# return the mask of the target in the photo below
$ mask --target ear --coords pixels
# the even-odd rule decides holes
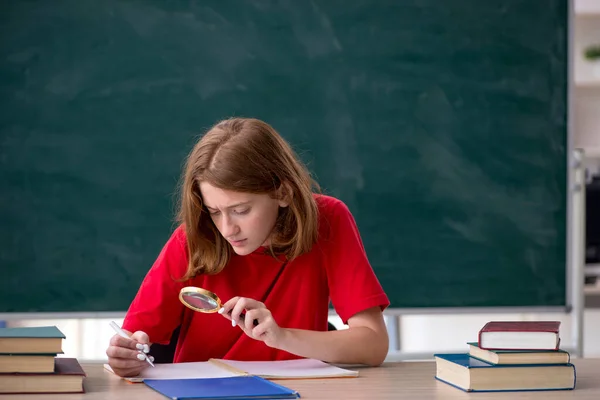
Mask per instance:
[[[287,182],[283,182],[277,191],[277,196],[278,202],[280,207],[288,207],[293,197],[293,193],[291,187]]]

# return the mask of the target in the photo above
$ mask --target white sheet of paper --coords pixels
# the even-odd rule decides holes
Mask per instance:
[[[358,375],[358,372],[337,367],[315,359],[304,359],[277,361],[239,361],[218,359],[213,361],[226,364],[236,369],[244,371],[249,374],[263,377],[264,378],[278,378],[282,379],[289,378],[310,378],[333,377],[353,377]]]
[[[131,382],[141,382],[145,379],[185,379],[208,378],[213,378],[232,377],[240,375],[209,362],[190,362],[186,363],[162,364],[156,364],[153,368],[149,367],[144,369],[137,377],[125,378],[124,379]],[[109,365],[105,364],[104,367],[111,372],[113,372]]]
[[[141,382],[145,379],[179,379],[212,378],[231,377],[243,375],[243,372],[269,379],[296,379],[338,377],[357,377],[359,372],[337,367],[315,359],[306,359],[275,361],[240,361],[216,359],[206,362],[193,362],[169,364],[155,364],[155,368],[146,368],[136,377],[123,379],[132,382]],[[114,373],[108,364],[104,364],[105,369]],[[228,369],[227,366],[233,368],[233,370]],[[235,370],[241,371],[236,374]]]

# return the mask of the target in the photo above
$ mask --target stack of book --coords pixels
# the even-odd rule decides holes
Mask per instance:
[[[57,355],[62,353],[62,340],[66,337],[56,326],[48,326],[44,327],[34,327],[0,328],[0,393],[83,393],[83,381],[85,373],[76,359],[59,357]]]
[[[560,349],[559,321],[491,321],[479,330],[478,341],[468,343],[468,353],[450,354],[435,354],[436,368],[436,379],[466,391],[520,391],[543,390],[570,390],[575,388],[576,374],[574,365],[570,363],[570,356],[568,352]]]

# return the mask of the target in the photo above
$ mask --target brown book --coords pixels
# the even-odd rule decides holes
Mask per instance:
[[[558,350],[560,342],[559,330],[560,326],[560,321],[490,321],[479,331],[478,340],[478,344],[479,348],[489,350]]]
[[[54,370],[52,373],[22,373],[0,374],[0,393],[18,393],[22,394],[33,393],[84,393],[83,382],[86,375],[76,358],[54,358]]]
[[[55,326],[45,326],[41,327],[28,327],[0,328],[0,353],[8,354],[27,353],[62,353],[62,340],[66,336]]]
[[[0,354],[0,373],[52,373],[54,370],[54,359],[57,354]]]

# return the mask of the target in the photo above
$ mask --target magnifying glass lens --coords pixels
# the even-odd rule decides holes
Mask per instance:
[[[183,300],[187,303],[191,305],[196,308],[209,311],[217,308],[218,306],[217,302],[214,299],[199,293],[190,293],[182,296]]]
[[[221,307],[221,301],[214,293],[204,289],[195,287],[185,287],[181,289],[179,296],[180,301],[187,307],[195,311],[206,313],[213,313],[218,311]],[[253,325],[256,326],[259,324],[258,320],[254,318]],[[243,321],[245,317],[245,313],[241,313],[240,317]],[[231,313],[230,309],[229,313]]]
[[[220,299],[213,293],[205,289],[194,287],[185,287],[181,289],[179,296],[180,301],[187,307],[196,311],[206,313],[212,313],[217,312],[221,305]]]

